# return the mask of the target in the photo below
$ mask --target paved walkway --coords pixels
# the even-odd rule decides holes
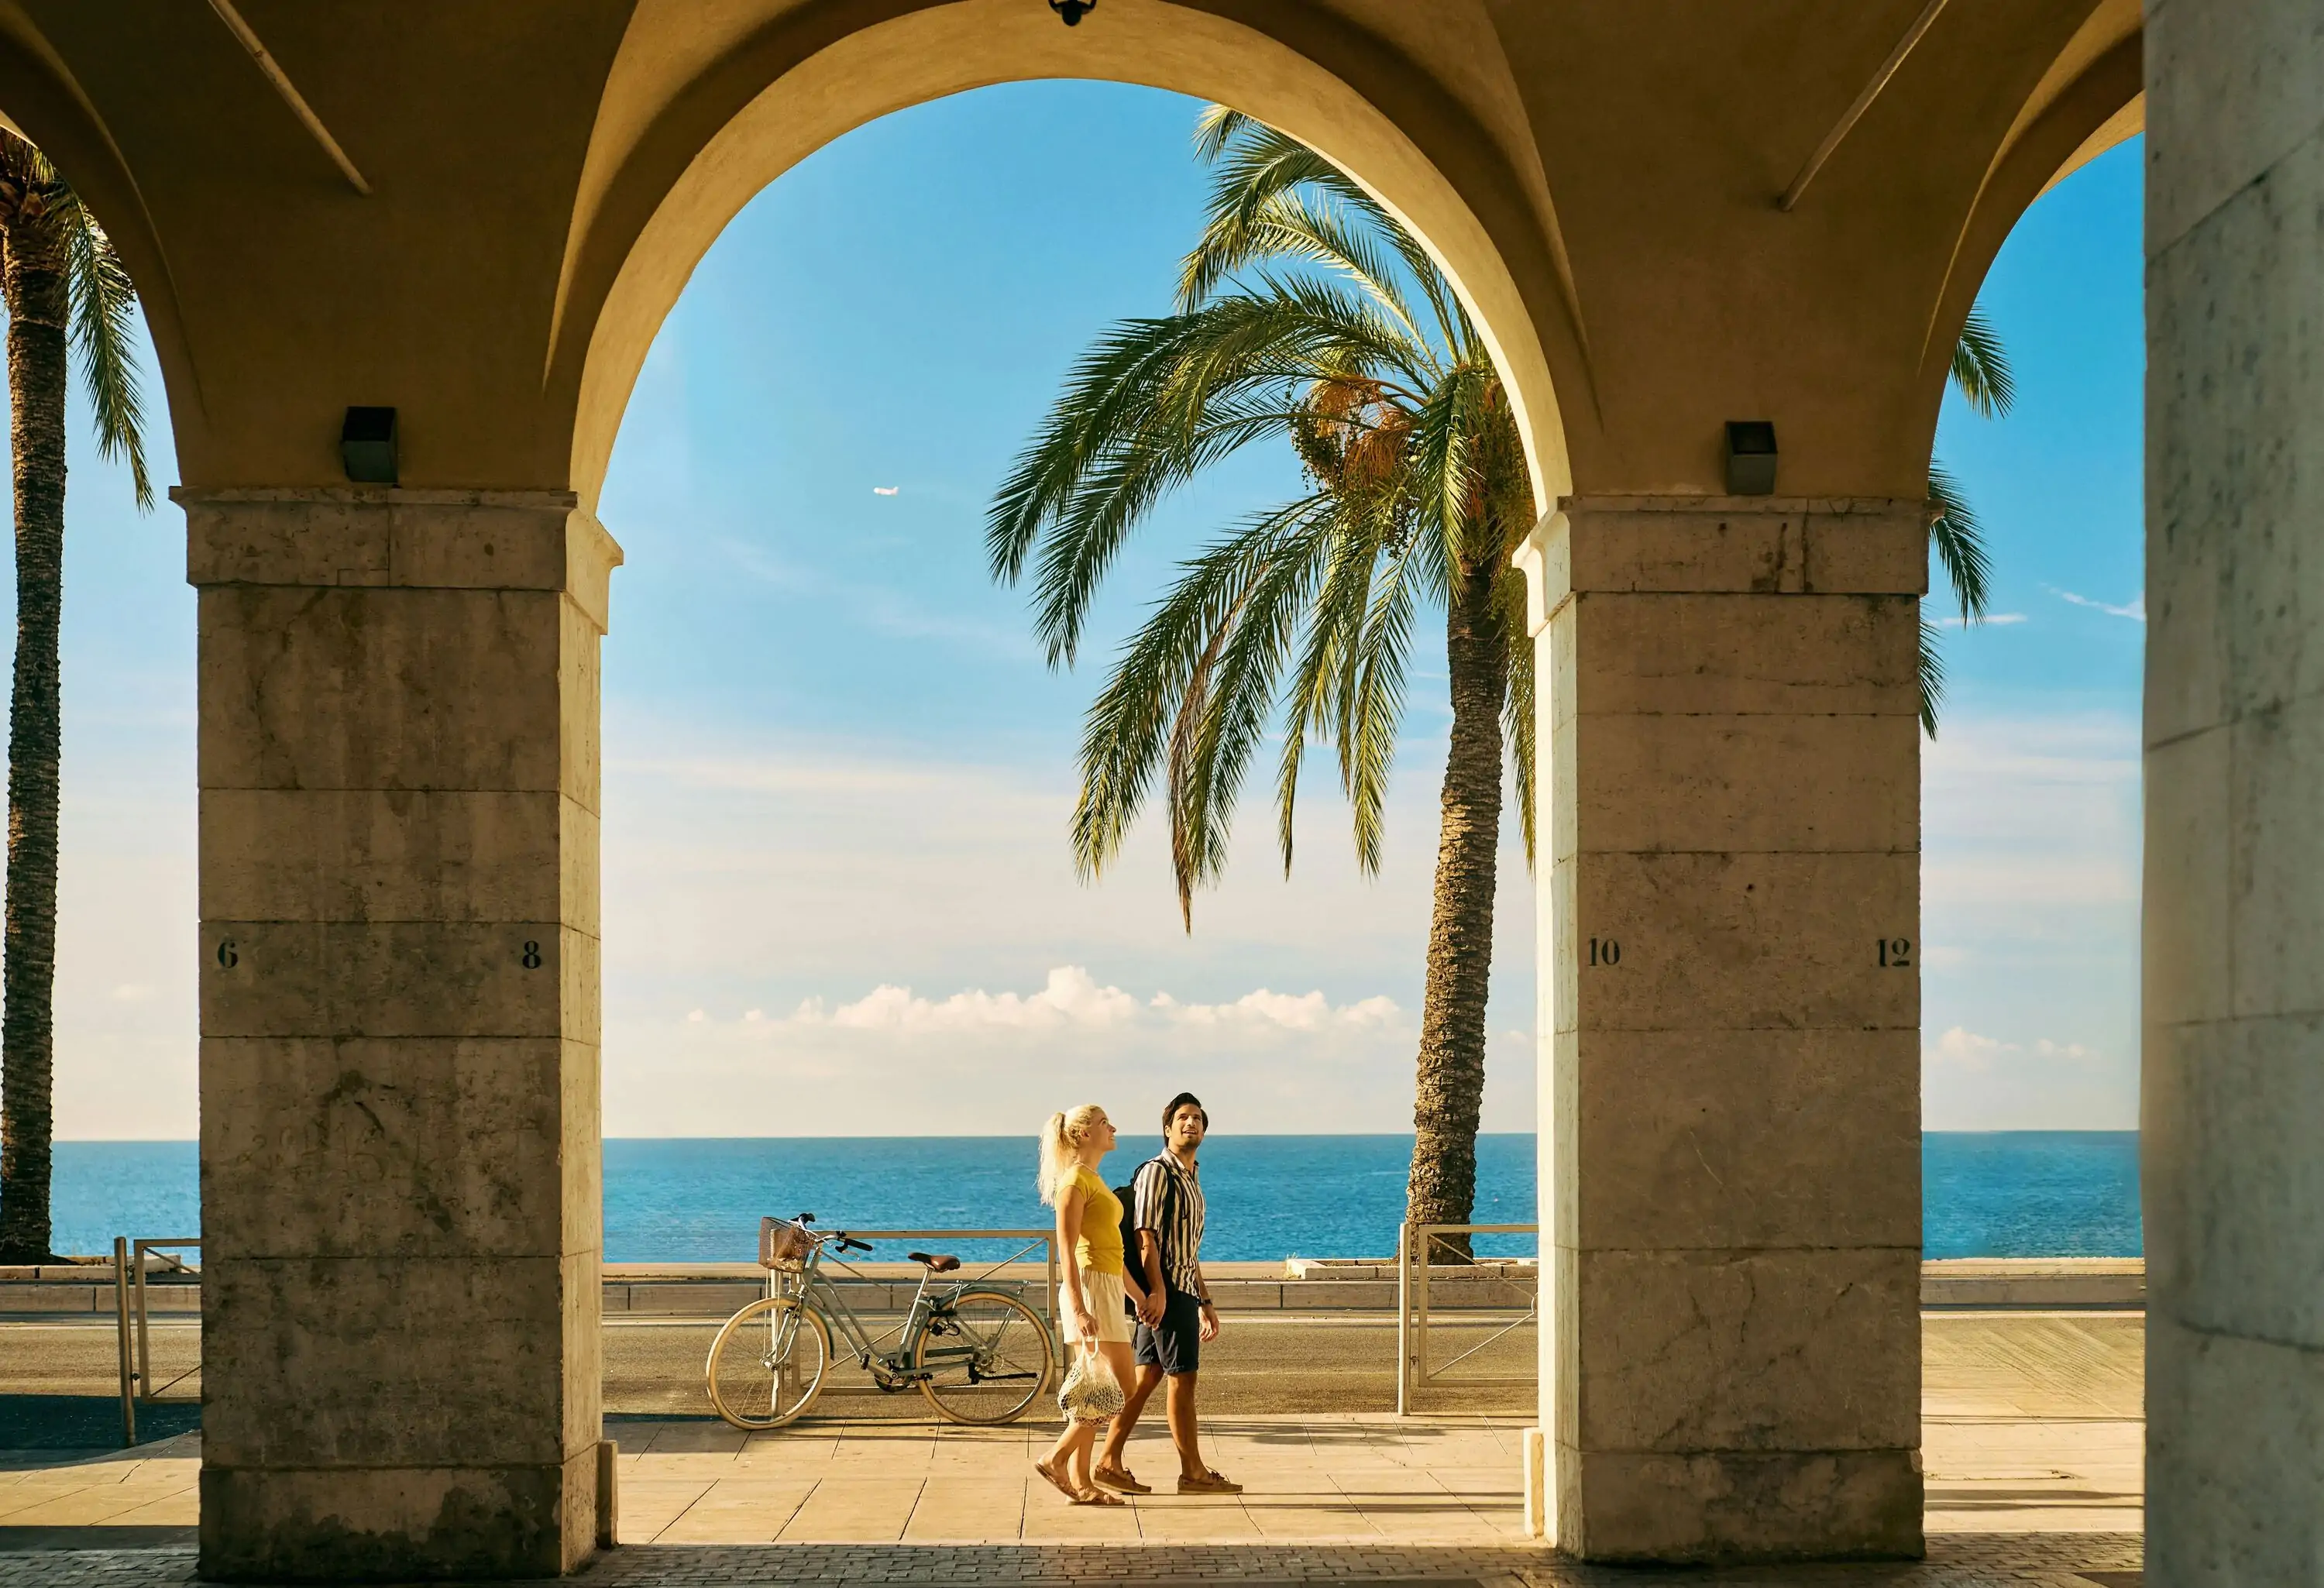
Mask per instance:
[[[1536,1547],[1454,1549],[1385,1546],[1039,1546],[937,1547],[893,1546],[632,1546],[602,1557],[575,1580],[585,1588],[730,1588],[736,1584],[916,1584],[936,1588],[999,1588],[1010,1583],[1061,1588],[1133,1583],[1154,1588],[1222,1583],[1273,1585],[1342,1582],[1383,1588],[1773,1588],[1778,1585],[1884,1588],[2137,1588],[2141,1579],[2139,1539],[2124,1535],[1939,1535],[1931,1537],[1929,1558],[1920,1563],[1772,1567],[1711,1572],[1593,1568],[1559,1562]],[[190,1548],[0,1556],[0,1588],[169,1588],[194,1582]]]
[[[1205,1426],[1210,1462],[1248,1485],[1241,1497],[1180,1497],[1170,1491],[1175,1464],[1158,1422],[1131,1443],[1131,1465],[1161,1491],[1122,1509],[1074,1508],[1029,1472],[1054,1426],[975,1429],[893,1420],[816,1424],[752,1436],[704,1418],[614,1417],[607,1432],[622,1444],[619,1551],[590,1572],[587,1581],[624,1585],[795,1582],[1014,1583],[1362,1580],[1563,1584],[1662,1582],[1659,1574],[1596,1574],[1553,1563],[1521,1539],[1520,1417],[1353,1415],[1220,1417]],[[1691,1583],[1875,1582],[1917,1584],[2135,1583],[2142,1515],[2139,1323],[2136,1315],[1932,1315],[1925,1336],[1924,1445],[1932,1556],[1924,1565],[1685,1576]],[[197,1507],[198,1434],[90,1460],[39,1462],[0,1473],[0,1588],[34,1583],[129,1588],[189,1580]]]

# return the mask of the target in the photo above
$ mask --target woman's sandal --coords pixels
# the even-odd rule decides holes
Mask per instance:
[[[1037,1473],[1055,1487],[1070,1501],[1075,1504],[1084,1503],[1079,1492],[1070,1485],[1064,1476],[1050,1467],[1046,1460],[1038,1460],[1033,1463]]]
[[[1093,1487],[1084,1495],[1075,1498],[1073,1502],[1076,1505],[1111,1507],[1120,1507],[1130,1503],[1121,1497],[1101,1489]]]

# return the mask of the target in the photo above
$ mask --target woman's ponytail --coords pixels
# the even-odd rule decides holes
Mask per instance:
[[[1053,1206],[1079,1168],[1079,1147],[1092,1122],[1102,1113],[1097,1104],[1084,1103],[1069,1111],[1055,1113],[1046,1122],[1039,1137],[1038,1188],[1041,1202]]]

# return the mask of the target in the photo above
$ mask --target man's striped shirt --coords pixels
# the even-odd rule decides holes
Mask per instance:
[[[1167,1152],[1141,1165],[1133,1180],[1135,1228],[1156,1232],[1166,1281],[1172,1289],[1208,1299],[1199,1269],[1199,1251],[1204,1226],[1205,1203],[1196,1171],[1184,1168]]]

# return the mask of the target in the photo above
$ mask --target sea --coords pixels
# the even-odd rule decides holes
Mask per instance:
[[[760,1216],[814,1212],[821,1228],[919,1231],[1040,1229],[1048,1220],[1035,1194],[1032,1138],[611,1139],[604,1142],[604,1257],[611,1261],[749,1260]],[[1929,1132],[1923,1136],[1924,1252],[1929,1258],[2142,1255],[2136,1132]],[[1209,1213],[1204,1255],[1217,1261],[1392,1254],[1403,1207],[1412,1136],[1385,1135],[1215,1136],[1200,1152]],[[106,1253],[115,1236],[163,1238],[198,1235],[200,1222],[194,1142],[58,1142],[52,1205],[58,1251]],[[1480,1136],[1475,1223],[1530,1223],[1536,1218],[1535,1138],[1530,1133]],[[1159,1150],[1159,1139],[1124,1136],[1104,1169],[1110,1184],[1127,1183],[1138,1162]],[[1536,1251],[1532,1235],[1480,1236],[1480,1251],[1526,1256]],[[952,1242],[964,1256],[1005,1256],[1017,1242]]]

